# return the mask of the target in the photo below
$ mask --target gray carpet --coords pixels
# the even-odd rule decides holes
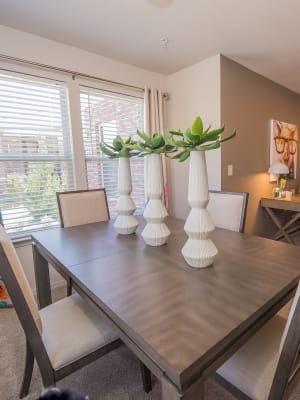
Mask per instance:
[[[64,379],[58,383],[58,387],[70,387],[75,389],[84,394],[88,394],[91,400],[159,400],[161,391],[160,384],[156,379],[154,382],[152,393],[146,394],[143,392],[138,361],[132,353],[124,346],[123,346],[105,356],[81,370]],[[1,334],[0,345],[0,400],[13,400],[17,399],[23,372],[25,342],[23,332],[13,309],[0,310],[0,330]],[[205,399],[210,400],[233,400],[234,398],[221,387],[212,380],[208,380],[205,386]],[[39,372],[35,365],[33,377],[30,389],[30,394],[25,398],[28,400],[36,400],[42,389],[42,384]],[[300,381],[290,400],[300,400]],[[57,298],[61,296],[62,290],[56,291]]]

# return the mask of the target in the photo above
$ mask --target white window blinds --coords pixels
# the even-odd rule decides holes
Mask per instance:
[[[86,167],[88,186],[89,189],[101,187],[105,187],[111,216],[116,215],[115,208],[118,195],[117,185],[118,163],[117,159],[111,160],[101,152],[100,147],[101,140],[111,145],[113,138],[117,135],[124,137],[136,137],[136,129],[143,130],[144,120],[144,103],[143,99],[104,91],[85,87],[81,87],[80,91],[81,103],[81,113]],[[145,197],[144,194],[144,164],[143,159],[134,156],[131,160],[132,184],[132,195],[137,207],[136,214],[141,214],[144,208]]]
[[[40,79],[21,74],[8,72],[0,70],[0,207],[6,229],[14,236],[23,236],[30,231],[58,224],[58,216],[55,191],[69,190],[73,189],[73,173],[71,152],[69,119],[66,88],[63,83],[44,79]]]

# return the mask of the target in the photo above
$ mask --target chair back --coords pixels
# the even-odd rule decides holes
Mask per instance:
[[[22,312],[27,309],[33,320],[40,334],[42,333],[42,323],[34,297],[28,281],[21,264],[18,256],[11,240],[7,234],[4,227],[0,225],[0,255],[1,259],[0,268],[1,275],[3,276],[7,289],[16,309],[17,313]]]
[[[2,276],[18,317],[26,336],[26,339],[37,361],[39,366],[43,364],[45,373],[51,374],[51,364],[46,349],[42,340],[42,335],[43,331],[42,322],[32,291],[18,256],[11,240],[8,236],[4,227],[0,226],[0,273]]]
[[[248,198],[249,194],[246,192],[229,192],[209,190],[210,199],[208,204],[207,209],[211,216],[215,226],[221,228],[239,232],[244,232],[245,223],[247,207],[248,203]]]
[[[283,399],[289,383],[296,374],[300,367],[299,362],[300,338],[300,281],[299,281],[297,290],[291,307],[281,341],[278,357],[279,358],[272,384],[268,400],[272,400]]]
[[[61,226],[66,228],[69,227],[86,224],[103,221],[106,221],[110,218],[105,189],[103,187],[102,189],[59,192],[56,194],[58,204]]]

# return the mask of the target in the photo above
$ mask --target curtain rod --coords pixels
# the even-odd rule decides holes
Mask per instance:
[[[0,54],[0,58],[6,60],[35,66],[60,72],[71,74],[73,79],[77,76],[101,81],[107,83],[121,86],[137,90],[144,92],[144,89],[140,87],[132,85],[101,78],[91,75],[78,72],[71,70],[61,68],[28,60],[14,57],[2,54]]]

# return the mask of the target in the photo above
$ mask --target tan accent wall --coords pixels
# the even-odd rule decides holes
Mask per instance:
[[[261,197],[271,194],[275,184],[269,183],[269,176],[267,172],[269,167],[270,123],[271,118],[297,124],[300,133],[300,95],[293,92],[273,82],[222,56],[221,61],[221,121],[226,124],[226,132],[237,128],[238,136],[222,146],[221,163],[221,182],[222,190],[235,191],[249,191],[249,201],[245,232],[269,237],[274,230],[274,226],[270,219],[260,207],[259,202]],[[298,142],[298,156],[297,179],[288,182],[288,188],[300,187],[300,170],[299,147]],[[228,165],[233,165],[233,176],[227,176]]]
[[[196,116],[200,114],[206,127],[209,123],[214,127],[220,127],[220,56],[217,55],[168,76],[167,81],[168,85],[167,88],[170,98],[167,105],[168,111],[168,118],[167,125],[170,130],[184,130],[191,126]],[[170,208],[170,214],[180,218],[186,218],[190,211],[190,206],[187,201],[188,191],[189,159],[180,164],[177,160],[169,160],[168,165],[168,177]],[[206,153],[209,184],[211,189],[221,190],[221,151],[218,149]]]

